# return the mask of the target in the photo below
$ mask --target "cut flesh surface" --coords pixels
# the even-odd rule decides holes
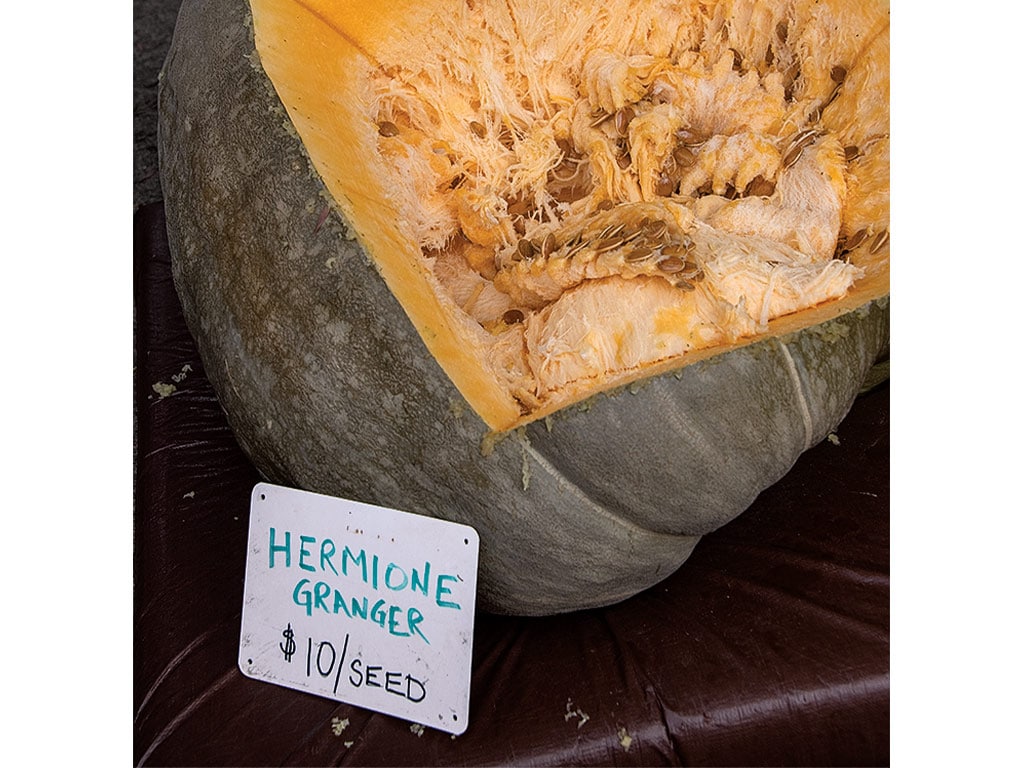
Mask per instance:
[[[775,334],[785,334],[849,311],[888,293],[889,162],[888,113],[889,11],[885,2],[781,2],[486,0],[371,3],[322,0],[252,0],[257,52],[319,174],[435,358],[483,420],[494,430],[508,429],[601,391]]]

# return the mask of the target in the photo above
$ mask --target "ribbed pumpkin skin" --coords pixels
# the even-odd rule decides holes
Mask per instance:
[[[888,311],[885,299],[788,338],[767,340],[590,400],[495,440],[433,359],[370,261],[335,214],[317,226],[325,195],[255,54],[245,0],[185,0],[162,78],[160,104],[161,169],[176,286],[206,369],[239,441],[261,471],[275,482],[466,523],[479,530],[481,541],[479,605],[486,610],[519,614],[548,614],[613,603],[657,583],[684,562],[701,536],[736,516],[790,468],[802,451],[824,438],[846,414],[871,365],[888,343]]]

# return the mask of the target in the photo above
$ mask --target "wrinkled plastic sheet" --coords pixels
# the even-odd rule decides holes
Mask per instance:
[[[135,527],[135,762],[140,765],[868,765],[889,764],[889,397],[887,384],[862,395],[835,434],[803,455],[792,471],[736,520],[703,539],[682,569],[649,590],[612,607],[544,618],[476,617],[469,729],[458,737],[319,697],[249,679],[236,668],[245,563],[250,490],[261,478],[234,440],[183,319],[172,281],[162,205],[143,205],[135,214],[137,473]]]

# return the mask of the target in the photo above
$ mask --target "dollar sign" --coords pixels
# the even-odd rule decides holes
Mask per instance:
[[[282,633],[286,640],[285,643],[279,644],[279,646],[284,654],[285,660],[290,663],[292,655],[293,655],[296,649],[296,644],[294,640],[294,633],[289,622],[286,629]]]

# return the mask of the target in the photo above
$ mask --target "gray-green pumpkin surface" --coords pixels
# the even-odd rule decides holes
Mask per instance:
[[[888,289],[834,303],[805,326],[780,324],[689,364],[663,365],[567,403],[528,414],[513,428],[493,430],[464,397],[382,275],[367,226],[361,224],[351,200],[330,190],[294,125],[296,103],[285,109],[255,47],[252,12],[245,0],[185,0],[161,81],[159,142],[161,171],[175,284],[208,375],[242,447],[265,476],[274,482],[468,524],[480,533],[479,606],[495,612],[542,615],[614,603],[655,584],[682,565],[702,537],[742,513],[760,492],[783,476],[803,452],[835,430],[889,343]]]

